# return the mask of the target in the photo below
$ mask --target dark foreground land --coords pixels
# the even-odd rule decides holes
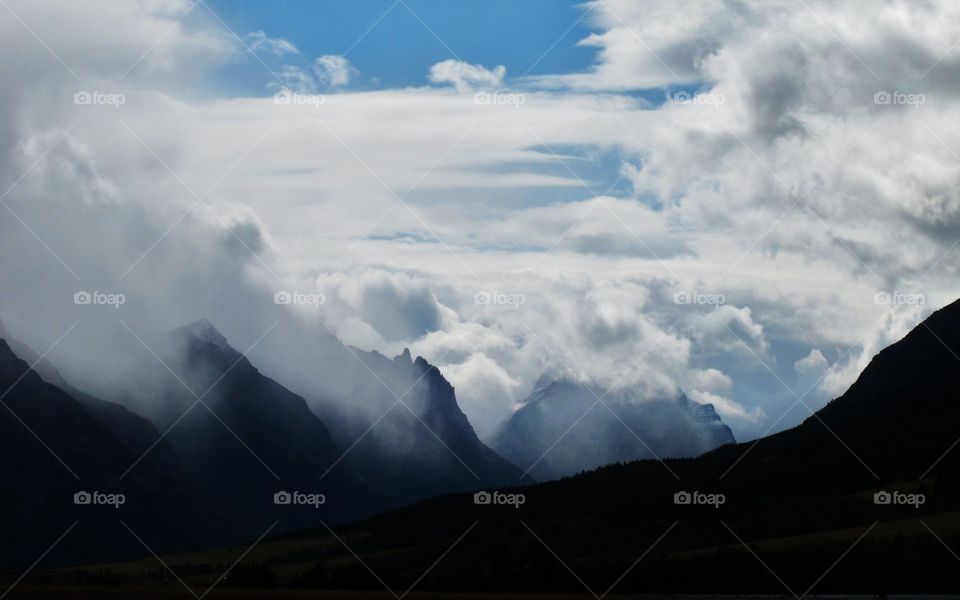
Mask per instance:
[[[161,590],[150,588],[85,588],[39,587],[21,588],[18,592],[10,594],[8,598],[73,598],[79,600],[134,598],[143,598],[147,600],[163,600],[190,597],[184,588]],[[396,597],[388,592],[267,590],[224,590],[213,590],[207,597],[211,598],[253,600],[315,598],[321,600],[384,600]],[[423,593],[413,592],[405,597],[411,600],[579,600],[593,598],[589,593],[579,594],[520,594],[500,593],[475,594]],[[611,600],[759,600],[788,600],[791,596],[766,595],[762,596],[704,595],[610,595]],[[890,596],[890,600],[906,599],[929,600],[952,600],[958,596]],[[820,600],[873,600],[873,596],[816,596]],[[198,595],[202,595],[204,590],[194,590]]]
[[[149,588],[120,588],[82,587],[84,588],[31,586],[18,589],[6,597],[11,598],[33,598],[40,599],[67,598],[83,600],[142,598],[146,600],[160,600],[189,598],[190,594],[182,587],[165,589]],[[322,600],[384,600],[396,597],[386,591],[380,592],[277,590],[249,590],[215,589],[205,597],[215,599],[234,599],[251,600],[316,598]],[[590,598],[589,594],[573,595],[478,594],[437,594],[413,592],[406,597],[412,600],[477,600],[494,597],[498,600],[536,600],[544,598],[555,600],[578,600],[582,598]],[[202,595],[206,590],[198,589],[193,591],[198,595]]]

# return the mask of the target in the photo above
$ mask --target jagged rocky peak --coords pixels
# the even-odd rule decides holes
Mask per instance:
[[[173,335],[181,335],[194,340],[208,343],[225,350],[233,350],[228,341],[212,323],[206,319],[201,319],[173,331]]]
[[[713,404],[707,403],[701,404],[694,401],[690,401],[690,411],[696,421],[702,423],[719,422],[721,419]]]
[[[493,449],[523,468],[533,465],[531,472],[538,480],[554,479],[607,464],[654,457],[691,457],[735,441],[731,431],[722,421],[712,405],[693,402],[680,390],[660,397],[648,398],[642,389],[621,389],[609,391],[593,384],[577,382],[567,378],[542,378],[534,385],[534,390],[491,439]]]
[[[430,364],[426,359],[421,356],[413,358],[409,348],[404,348],[401,354],[397,355],[391,362],[396,366],[407,369],[413,368],[413,372],[418,376],[423,373],[433,370],[438,380],[442,379],[445,383],[449,384],[435,366]]]
[[[405,348],[400,355],[396,356],[393,360],[394,364],[411,365],[413,361],[409,348]]]

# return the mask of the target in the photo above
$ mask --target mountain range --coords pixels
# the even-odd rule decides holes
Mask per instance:
[[[392,360],[378,353],[348,348],[349,356],[341,359],[350,366],[335,372],[349,374],[359,389],[339,393],[339,398],[320,397],[312,405],[315,411],[329,426],[339,447],[351,449],[331,472],[347,471],[388,491],[397,506],[444,493],[473,490],[488,485],[517,485],[523,482],[521,470],[483,444],[457,403],[454,389],[438,370],[421,357],[413,359],[407,350]]]
[[[684,457],[694,456],[735,441],[731,430],[721,422],[712,405],[702,405],[691,401],[683,394],[670,399],[650,400],[636,397],[628,392],[608,392],[588,385],[562,380],[540,381],[532,394],[512,415],[491,440],[491,447],[502,456],[528,470],[535,479],[542,481],[555,479],[594,469],[603,465],[649,458]]]
[[[207,321],[143,339],[152,350],[121,376],[127,391],[108,402],[76,390],[48,363],[17,342],[0,341],[0,384],[5,390],[0,426],[6,443],[2,503],[5,537],[0,559],[16,562],[25,547],[46,545],[79,519],[87,533],[56,551],[59,562],[144,555],[143,540],[167,555],[173,569],[193,569],[190,584],[210,585],[225,554],[237,555],[253,537],[270,533],[243,561],[247,571],[281,586],[356,589],[413,585],[432,590],[572,592],[581,590],[631,592],[828,593],[949,592],[956,566],[951,548],[960,547],[960,457],[956,453],[960,407],[953,397],[960,359],[960,300],[933,314],[902,339],[876,355],[848,390],[795,428],[739,445],[711,409],[681,397],[645,402],[612,394],[601,407],[595,390],[567,381],[544,381],[496,436],[493,450],[481,444],[457,404],[454,390],[436,368],[406,352],[393,359],[348,348],[371,377],[362,383],[364,401],[379,387],[378,405],[344,410],[334,398],[304,399],[261,373]],[[588,434],[552,448],[561,458],[547,476],[579,474],[535,485],[495,450],[511,455],[511,435],[540,445],[586,406],[613,416],[587,424]],[[120,583],[157,584],[153,558],[94,568]],[[271,503],[276,489],[327,493],[330,505],[292,509]],[[76,489],[120,491],[132,499],[121,508],[72,505]],[[43,576],[66,583],[89,581],[92,567],[62,567]],[[623,452],[637,452],[640,439],[662,451],[589,470]],[[695,444],[715,448],[695,457],[679,457]],[[664,434],[647,426],[653,418],[667,424]]]
[[[201,502],[189,492],[181,478],[179,464],[171,447],[161,440],[152,424],[121,406],[73,391],[76,395],[46,381],[30,365],[41,367],[52,381],[60,376],[49,364],[18,343],[17,349],[31,360],[30,364],[21,359],[6,340],[10,337],[4,332],[0,344],[0,389],[5,390],[0,397],[0,437],[3,441],[4,460],[0,464],[0,517],[4,534],[0,543],[0,558],[5,564],[25,562],[29,556],[37,556],[70,527],[80,524],[78,534],[65,539],[58,549],[63,557],[93,557],[142,551],[134,539],[120,529],[117,519],[121,511],[113,507],[77,506],[74,495],[80,492],[122,494],[131,501],[123,507],[123,518],[152,540],[158,551],[199,545],[222,537],[212,535],[218,528],[219,518],[215,510]],[[145,460],[136,474],[124,479],[120,477],[146,447],[156,441],[156,447],[149,460]]]
[[[264,539],[245,561],[248,568],[280,586],[337,589],[376,589],[436,591],[572,593],[701,593],[807,595],[839,594],[954,593],[956,588],[956,549],[960,547],[960,409],[955,392],[960,365],[960,304],[959,300],[931,315],[901,340],[877,354],[849,389],[796,427],[749,443],[727,444],[695,458],[651,459],[606,466],[580,475],[535,485],[440,496],[366,520],[335,527],[336,537],[324,528]],[[117,583],[155,584],[157,579],[138,575],[149,561],[110,565]],[[215,563],[227,550],[177,556],[172,566]],[[67,568],[50,574],[64,582],[75,581],[82,571]],[[207,585],[209,577],[197,576],[190,584]]]
[[[143,351],[130,355],[103,399],[74,387],[51,362],[0,329],[5,370],[0,389],[10,389],[2,425],[10,434],[6,503],[11,521],[9,558],[30,556],[13,548],[19,539],[45,541],[73,517],[109,532],[96,547],[61,548],[66,557],[100,558],[140,552],[139,541],[108,518],[120,516],[147,546],[162,551],[233,543],[263,534],[352,521],[443,494],[533,483],[536,477],[551,478],[613,462],[646,456],[634,443],[637,432],[608,427],[609,436],[572,434],[531,477],[516,466],[561,438],[556,426],[572,422],[589,389],[558,382],[537,391],[537,400],[518,412],[497,438],[500,453],[482,443],[458,404],[454,389],[437,368],[405,351],[394,359],[327,340],[320,391],[304,398],[261,372],[206,319],[171,331],[139,335]],[[729,430],[717,422],[698,422],[694,411],[710,411],[681,397],[677,401],[618,407],[622,419],[651,441],[646,451],[668,455],[690,455],[729,440]],[[72,493],[86,490],[120,493],[131,500],[113,512],[96,512],[108,522],[89,521],[90,508],[72,505]],[[277,505],[274,496],[281,492],[323,495],[323,506]],[[43,502],[30,500],[27,490],[42,490]],[[529,444],[526,455],[516,450]]]
[[[355,412],[320,398],[311,404],[259,371],[207,320],[167,332],[142,336],[144,351],[131,359],[109,388],[116,392],[106,401],[73,387],[50,362],[0,328],[0,389],[7,389],[0,421],[6,450],[2,485],[4,538],[0,545],[0,562],[19,562],[37,552],[74,518],[96,533],[97,545],[62,545],[58,551],[66,560],[141,554],[144,545],[158,551],[231,543],[264,533],[357,519],[442,493],[521,483],[520,470],[481,443],[459,407],[452,387],[436,368],[406,352],[392,361],[374,352],[363,355],[367,389],[379,390],[378,404],[357,403]],[[73,494],[84,491],[122,494],[127,500],[111,512],[74,504]],[[385,391],[371,380],[409,389],[403,410],[376,412],[387,403]],[[275,495],[282,492],[322,495],[322,506],[277,505]]]

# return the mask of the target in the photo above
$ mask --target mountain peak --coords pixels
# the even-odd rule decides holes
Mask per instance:
[[[217,346],[228,348],[230,347],[229,342],[209,320],[205,319],[201,319],[177,329],[174,333],[178,333],[198,340],[208,342]]]
[[[521,467],[530,466],[530,473],[537,479],[556,479],[609,464],[655,457],[691,457],[735,441],[731,431],[720,419],[713,406],[689,401],[684,394],[647,397],[643,389],[606,390],[594,383],[578,382],[565,378],[555,379],[541,378],[533,391],[510,416],[491,440],[493,450]],[[601,402],[601,410],[593,410]],[[639,443],[640,438],[650,442]]]
[[[401,354],[397,356],[393,359],[394,363],[402,363],[408,365],[412,365],[413,361],[411,353],[409,348],[404,348]]]

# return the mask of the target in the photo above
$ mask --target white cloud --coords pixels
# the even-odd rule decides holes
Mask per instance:
[[[343,310],[342,314],[357,318],[367,324],[388,342],[414,340],[447,326],[452,312],[438,301],[426,280],[406,273],[373,269],[359,271],[338,273],[320,276],[316,282],[316,288],[326,299],[326,310],[328,314],[336,310]]]
[[[709,368],[710,369],[696,370],[690,373],[689,382],[691,386],[691,390],[699,390],[713,392],[725,392],[730,390],[733,385],[733,381],[728,375],[717,369]]]
[[[455,384],[459,402],[478,435],[482,438],[489,436],[511,414],[512,398],[516,397],[519,384],[502,366],[484,354],[476,353],[470,355],[465,361],[445,367],[443,371],[445,376]]]
[[[823,391],[830,397],[840,396],[853,383],[875,355],[889,345],[899,340],[910,331],[923,316],[921,309],[915,306],[900,310],[892,309],[884,313],[869,329],[864,336],[864,340],[846,360],[830,367],[821,385]]]
[[[798,360],[794,364],[794,370],[799,374],[805,376],[819,374],[828,366],[827,360],[819,349],[813,348],[807,356]]]
[[[719,415],[725,420],[730,420],[742,422],[745,421],[752,424],[758,424],[765,416],[765,412],[760,407],[754,407],[750,409],[728,398],[707,392],[700,392],[695,390],[690,393],[692,399],[701,404],[709,404],[713,405]]]
[[[587,13],[587,22],[600,31],[580,40],[579,45],[598,50],[599,56],[596,64],[589,72],[540,77],[535,79],[540,85],[602,90],[626,90],[695,83],[701,81],[703,65],[717,52],[743,32],[753,33],[769,14],[774,14],[786,7],[786,3],[775,1],[759,6],[719,3],[708,0],[683,0],[679,2],[650,2],[641,4],[628,0],[594,0],[581,5]]]
[[[453,86],[458,93],[462,93],[479,89],[485,89],[490,90],[499,88],[502,84],[507,69],[502,65],[489,69],[482,66],[451,59],[436,64],[431,67],[429,77],[431,82],[438,84],[448,84]]]
[[[246,35],[244,40],[247,46],[253,51],[264,51],[277,56],[288,55],[298,55],[299,51],[293,43],[281,38],[272,38],[268,36],[262,31],[255,31]]]
[[[317,84],[313,75],[302,68],[295,65],[284,65],[274,70],[274,79],[268,83],[266,87],[277,94],[288,93],[310,94],[315,92],[317,88]]]
[[[209,69],[245,52],[218,28],[179,24],[186,2],[111,5],[111,20],[101,18],[94,3],[9,2],[81,79],[75,78],[14,19],[0,19],[0,49],[19,58],[0,65],[0,150],[4,156],[3,190],[37,162],[4,201],[91,287],[128,291],[127,321],[150,330],[209,315],[231,335],[252,341],[278,317],[270,295],[277,287],[325,292],[327,304],[288,316],[254,358],[274,368],[303,359],[293,341],[334,331],[349,343],[394,354],[407,344],[449,373],[470,417],[487,428],[522,398],[543,372],[591,380],[600,385],[634,386],[649,396],[684,388],[694,398],[710,398],[740,436],[761,432],[795,399],[784,389],[769,394],[769,375],[733,334],[777,371],[791,374],[797,347],[853,350],[826,373],[823,394],[840,394],[876,352],[957,293],[954,254],[935,262],[960,235],[959,168],[950,148],[960,148],[958,50],[951,48],[960,8],[946,2],[883,4],[868,25],[858,3],[809,1],[810,9],[836,25],[831,33],[804,5],[705,3],[647,3],[642,14],[630,1],[589,4],[597,34],[587,42],[601,50],[594,70],[541,80],[555,91],[529,92],[523,107],[477,106],[471,98],[433,88],[334,93],[324,105],[279,105],[270,98],[216,98],[198,102],[181,88],[200,87]],[[62,300],[79,284],[16,219],[0,219],[1,316],[49,343],[75,319]],[[432,67],[430,81],[462,91],[503,88],[505,70],[447,60]],[[291,66],[278,69],[283,85],[301,91],[348,85],[356,75],[341,57],[328,57],[322,74]],[[694,81],[724,102],[671,102],[659,107],[611,91]],[[874,303],[877,291],[924,291],[928,304],[901,311]],[[127,94],[122,108],[73,105],[77,89],[114,90]],[[567,170],[594,172],[623,171],[632,191],[601,194],[611,181],[580,180]],[[674,305],[677,290],[725,294],[727,303],[719,308]],[[923,93],[922,106],[874,105],[873,94],[881,89]],[[473,303],[479,290],[525,296],[521,306]],[[171,231],[121,283],[121,274],[173,223]],[[177,179],[205,196],[205,203],[186,214],[194,199]],[[613,166],[590,159],[594,148],[614,154]],[[97,315],[90,329],[110,329],[112,316]],[[119,76],[169,30],[121,83]],[[76,120],[78,125],[45,156],[44,151]]]
[[[314,63],[314,71],[320,83],[325,86],[330,87],[342,87],[348,85],[360,73],[345,57],[337,55],[325,55],[317,58]]]
[[[769,361],[768,354],[770,347],[765,337],[763,325],[755,321],[751,307],[737,307],[730,305],[723,305],[692,318],[699,343],[730,352],[736,352],[746,346],[748,352],[761,360]]]

